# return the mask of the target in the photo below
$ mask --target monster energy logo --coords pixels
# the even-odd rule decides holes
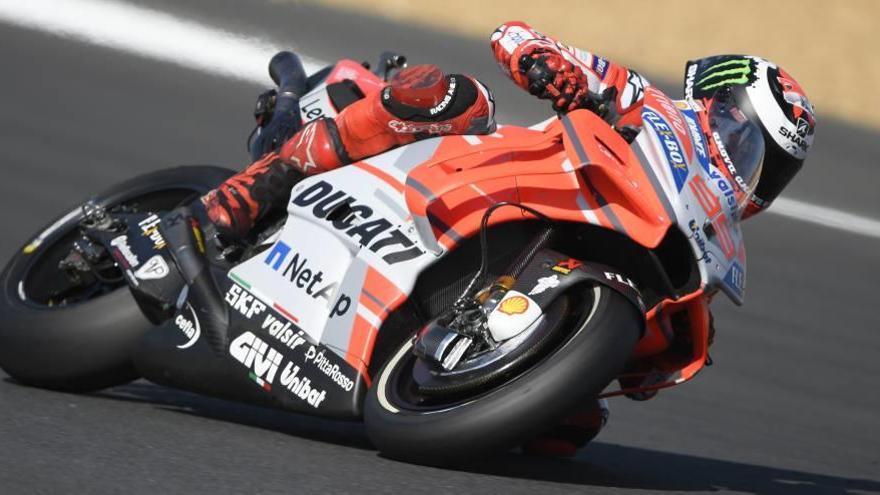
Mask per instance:
[[[754,81],[754,71],[753,62],[751,59],[741,58],[726,61],[712,65],[700,73],[701,78],[696,83],[696,87],[701,90],[705,91],[725,86],[734,85],[745,85]]]

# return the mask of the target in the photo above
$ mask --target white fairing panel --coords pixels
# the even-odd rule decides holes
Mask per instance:
[[[634,149],[650,166],[660,183],[675,214],[678,227],[688,238],[699,266],[702,282],[708,290],[720,289],[737,304],[742,304],[745,288],[746,256],[733,188],[729,180],[710,163],[707,146],[697,124],[695,112],[684,102],[673,102],[648,97],[643,111],[644,129],[633,144]]]
[[[281,306],[284,314],[314,340],[327,345],[343,356],[348,351],[356,325],[365,325],[377,329],[387,315],[376,309],[393,307],[395,302],[402,302],[412,290],[420,273],[444,254],[428,251],[422,244],[402,193],[407,171],[422,162],[436,149],[436,143],[421,142],[374,157],[368,162],[387,175],[383,178],[356,164],[305,179],[294,187],[288,207],[288,220],[278,240],[269,249],[236,267],[229,273],[232,279],[250,286],[249,290],[269,304]]]
[[[340,286],[355,254],[348,245],[328,231],[302,219],[291,217],[279,238],[270,249],[234,269],[233,273],[252,287],[251,292],[264,293],[277,309],[293,319],[314,341],[320,342],[328,319],[341,316],[351,309],[352,295],[344,293]]]

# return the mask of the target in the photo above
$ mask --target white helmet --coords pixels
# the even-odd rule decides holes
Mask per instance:
[[[745,195],[745,217],[765,209],[781,192],[801,168],[814,138],[815,121],[814,110],[800,85],[785,71],[774,64],[760,57],[737,55],[719,55],[688,62],[686,68],[685,97],[693,101],[699,101],[706,108],[708,129],[704,129],[716,146],[723,164]]]

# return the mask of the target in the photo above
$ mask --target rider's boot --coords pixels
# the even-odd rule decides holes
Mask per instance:
[[[216,188],[200,198],[208,217],[217,229],[221,242],[233,243],[246,237],[256,223],[273,209],[285,205],[293,186],[305,176],[333,169],[351,162],[340,139],[335,121],[324,118],[309,122],[284,144],[279,152],[268,153],[239,173],[229,178]]]
[[[269,153],[240,172],[224,181],[220,186],[204,195],[201,200],[209,220],[213,223],[224,243],[242,239],[249,233],[255,223],[265,216],[273,206],[284,205],[291,189],[302,176],[294,167],[280,159],[278,153]]]
[[[585,408],[567,417],[558,425],[536,438],[531,440],[523,445],[523,452],[532,455],[552,457],[573,457],[577,451],[598,435],[608,420],[610,413],[606,399],[596,399],[589,402]]]

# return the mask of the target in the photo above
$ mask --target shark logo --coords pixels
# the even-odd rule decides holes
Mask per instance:
[[[805,138],[809,133],[811,125],[806,120],[799,118],[797,122],[797,133],[799,137]]]

